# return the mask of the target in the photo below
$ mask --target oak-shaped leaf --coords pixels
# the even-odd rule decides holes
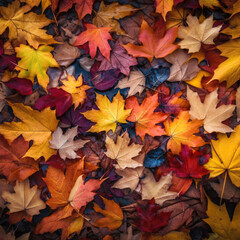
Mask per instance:
[[[203,125],[205,130],[210,133],[214,132],[218,132],[222,133],[231,132],[233,131],[230,127],[225,124],[221,123],[224,121],[230,117],[231,117],[235,108],[235,105],[222,105],[219,107],[217,107],[218,103],[219,103],[217,89],[207,95],[204,101],[204,103],[201,102],[199,95],[195,92],[193,92],[188,86],[187,91],[187,98],[189,101],[191,106],[190,109],[189,114],[191,115],[191,119],[196,119],[203,120]]]
[[[129,145],[130,141],[129,134],[126,132],[121,135],[117,137],[116,144],[113,139],[112,139],[107,136],[106,141],[105,140],[106,144],[107,152],[104,154],[110,158],[116,160],[117,164],[116,163],[114,167],[122,169],[129,168],[135,168],[143,165],[143,163],[134,160],[133,158],[137,156],[141,150],[142,149],[142,145],[137,144],[133,143]]]
[[[130,115],[131,109],[129,109],[125,110],[124,107],[125,101],[120,93],[119,91],[114,97],[111,103],[105,94],[104,96],[96,93],[96,104],[99,109],[99,110],[92,109],[92,110],[82,113],[87,119],[91,121],[97,123],[88,130],[90,132],[99,132],[104,131],[108,132],[110,130],[115,131],[118,122],[119,123],[127,123],[126,120],[129,115]]]
[[[156,232],[163,227],[168,224],[168,220],[171,216],[171,212],[160,212],[160,206],[156,205],[154,199],[150,199],[152,200],[148,201],[146,206],[138,206],[136,207],[137,213],[137,218],[133,219],[134,221],[134,225],[139,229],[144,232],[153,233],[151,232]]]
[[[134,66],[137,65],[137,60],[131,56],[127,54],[126,50],[120,45],[116,43],[113,48],[110,55],[110,61],[103,57],[104,56],[99,55],[96,60],[101,61],[100,67],[99,67],[98,71],[104,71],[112,69],[118,69],[124,74],[128,76],[130,72],[130,66]]]
[[[17,213],[23,211],[28,215],[33,216],[33,215],[37,215],[39,214],[39,210],[44,209],[46,206],[43,200],[41,200],[40,195],[40,190],[38,190],[37,186],[30,188],[30,184],[28,179],[27,179],[23,182],[21,182],[17,181],[15,186],[14,189],[15,193],[11,193],[7,191],[3,191],[2,196],[2,198],[7,202],[7,206],[9,209],[11,214],[12,213]]]
[[[192,121],[190,121],[190,116],[188,111],[183,111],[172,121],[171,119],[167,119],[164,123],[166,135],[170,137],[167,143],[167,149],[171,149],[172,153],[175,154],[179,154],[181,149],[181,144],[187,145],[193,147],[199,147],[204,145],[205,143],[203,139],[199,136],[194,135],[194,134],[199,132],[199,127],[203,126],[202,125],[202,120],[198,120],[196,119]]]
[[[158,100],[158,93],[153,95],[145,98],[142,103],[143,104],[139,105],[137,98],[133,96],[128,98],[126,101],[126,105],[124,106],[128,109],[132,109],[130,116],[127,119],[128,121],[135,122],[135,128],[136,134],[140,136],[143,139],[146,134],[148,134],[153,137],[156,136],[160,136],[164,134],[164,129],[160,126],[156,124],[158,124],[163,121],[168,117],[168,114],[165,114],[161,112],[155,112],[155,111],[159,104],[157,100]]]
[[[27,142],[33,140],[33,144],[26,153],[23,157],[31,157],[37,160],[39,158],[42,156],[47,160],[49,157],[55,153],[55,150],[51,149],[48,142],[51,138],[52,132],[56,130],[58,124],[58,120],[56,118],[54,110],[50,110],[50,108],[46,108],[40,112],[36,110],[34,110],[30,107],[20,103],[11,104],[9,103],[13,110],[14,115],[22,121],[16,122],[12,121],[11,123],[6,122],[0,125],[0,132],[9,142],[13,142],[18,136],[22,134],[22,135]]]
[[[19,181],[23,181],[34,173],[39,170],[38,163],[32,158],[27,157],[23,157],[27,151],[29,147],[29,143],[22,138],[24,137],[21,136],[17,138],[10,144],[0,135],[0,174],[1,174],[5,175],[9,182],[13,182],[17,180]]]
[[[25,44],[27,40],[27,42],[32,46],[37,49],[40,44],[51,44],[56,43],[52,35],[47,34],[47,30],[41,29],[54,21],[49,19],[44,15],[39,15],[31,11],[31,7],[28,5],[24,5],[22,8],[19,1],[14,1],[6,7],[0,6],[0,13],[2,17],[0,19],[0,34],[2,34],[8,27],[9,31],[9,40],[17,40],[21,43]],[[25,20],[28,19],[28,21]]]
[[[97,212],[101,213],[104,217],[99,219],[98,220],[94,222],[94,226],[99,227],[107,227],[110,231],[118,228],[122,225],[123,217],[123,213],[121,207],[116,203],[112,200],[108,200],[108,199],[102,197],[102,199],[105,205],[105,209],[100,208],[95,202],[94,205],[93,209]]]
[[[126,44],[128,45],[123,45],[123,46],[128,52],[128,53],[134,57],[147,57],[151,62],[153,58],[161,58],[166,56],[174,51],[178,48],[178,45],[174,45],[173,43],[175,40],[177,36],[177,28],[172,28],[166,31],[165,35],[162,34],[162,30],[163,26],[161,26],[162,24],[160,21],[156,22],[152,29],[144,19],[143,19],[139,36],[139,40],[141,41],[142,45],[138,46],[131,43]]]
[[[142,190],[142,199],[145,200],[150,200],[154,198],[156,203],[160,205],[161,205],[166,201],[170,199],[173,199],[177,197],[177,193],[175,192],[170,191],[169,189],[172,183],[172,173],[167,174],[166,176],[162,176],[159,181],[156,181],[153,174],[149,169],[145,169],[144,172],[145,176],[146,177],[141,180]]]
[[[49,78],[46,72],[49,67],[59,67],[58,63],[56,61],[53,57],[51,53],[53,49],[52,47],[45,45],[40,46],[38,49],[31,48],[30,46],[25,45],[21,44],[20,47],[16,47],[15,50],[17,54],[17,57],[21,59],[15,69],[20,71],[18,75],[19,78],[26,78],[34,82],[35,75],[37,77],[38,81],[39,84],[46,90],[49,82]]]
[[[77,128],[79,127],[75,127],[67,130],[67,131],[64,135],[62,130],[59,126],[56,131],[52,134],[52,140],[48,142],[50,142],[50,148],[58,150],[58,152],[60,156],[63,160],[66,160],[66,158],[73,159],[77,158],[78,156],[75,151],[76,151],[84,146],[84,144],[88,142],[88,140],[83,140],[79,139],[75,141],[74,140],[77,134]]]
[[[199,23],[199,21],[197,17],[196,16],[188,15],[187,20],[188,27],[187,25],[187,27],[183,26],[183,25],[179,27],[178,32],[178,37],[184,39],[179,43],[178,43],[182,49],[188,49],[190,54],[191,53],[197,52],[200,50],[201,46],[202,43],[207,44],[214,44],[213,40],[216,36],[217,37],[221,28],[221,25],[216,27],[213,27],[213,16],[211,16],[206,19],[201,23]]]
[[[34,108],[38,110],[42,110],[47,107],[56,107],[56,116],[58,117],[62,115],[71,107],[72,103],[72,95],[67,92],[61,89],[55,88],[50,88],[49,90],[48,88],[49,94],[44,96],[43,96],[38,99],[34,105]]]
[[[110,62],[110,54],[111,48],[108,42],[108,40],[112,40],[112,38],[109,32],[111,28],[103,27],[99,28],[92,24],[85,24],[87,30],[78,35],[74,44],[75,46],[79,46],[84,44],[89,41],[89,49],[91,58],[94,58],[96,54],[98,48],[104,57],[106,57]]]

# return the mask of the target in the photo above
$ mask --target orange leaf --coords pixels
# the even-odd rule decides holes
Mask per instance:
[[[153,57],[158,58],[162,58],[166,56],[176,50],[179,46],[173,44],[177,36],[178,29],[176,28],[172,28],[166,31],[165,35],[163,36],[161,27],[158,21],[152,29],[145,20],[143,20],[141,26],[139,37],[139,39],[142,43],[142,45],[140,46],[129,43],[127,45],[123,45],[123,46],[128,52],[128,53],[134,57],[145,57],[152,61]]]
[[[87,30],[83,32],[76,38],[76,42],[73,44],[76,46],[82,45],[86,43],[87,42],[89,42],[89,46],[90,54],[91,58],[94,58],[96,54],[97,48],[98,47],[103,56],[107,58],[110,62],[110,54],[111,48],[108,42],[108,40],[113,40],[109,32],[111,28],[105,27],[97,28],[95,25],[91,24],[85,24]]]
[[[84,164],[82,160],[80,160],[80,161],[68,167],[65,174],[62,170],[55,168],[51,166],[48,167],[46,177],[42,179],[46,182],[46,183],[51,194],[51,198],[47,200],[47,204],[53,209],[55,209],[59,207],[63,207],[69,204],[69,203],[68,199],[73,186],[74,186],[75,182],[79,176],[83,173],[83,168]]]
[[[110,230],[109,231],[119,228],[122,224],[123,217],[123,213],[119,205],[112,200],[109,200],[102,197],[103,201],[105,205],[105,210],[101,208],[96,204],[94,202],[94,210],[104,215],[104,218],[98,219],[94,224],[94,226],[99,227],[106,227]]]
[[[130,115],[127,119],[127,120],[132,122],[136,122],[135,128],[136,132],[136,134],[140,136],[143,139],[146,134],[148,134],[153,137],[156,136],[160,136],[164,134],[164,130],[160,127],[162,126],[155,125],[165,120],[168,116],[168,114],[165,114],[161,112],[154,112],[158,105],[159,105],[158,100],[158,94],[155,94],[155,95],[148,97],[145,98],[140,107],[140,105],[139,105],[136,97],[131,97],[126,100],[126,106],[125,104],[126,109],[132,109],[132,111]]]
[[[71,7],[72,9],[73,4],[75,4],[75,9],[78,15],[79,21],[87,15],[92,13],[92,9],[94,1],[95,0],[69,0],[65,1],[61,1],[59,7],[59,13],[62,12],[67,12]]]
[[[27,157],[23,158],[29,147],[29,143],[27,141],[26,142],[22,136],[17,138],[9,145],[7,141],[5,140],[3,136],[0,136],[0,174],[4,174],[7,178],[9,182],[13,182],[17,180],[22,181],[29,177],[30,176],[34,173],[39,170],[38,164],[33,158]]]
[[[157,0],[155,1],[156,7],[156,12],[161,14],[163,17],[166,22],[166,16],[169,11],[171,11],[173,6],[174,2],[173,0]]]
[[[72,206],[76,209],[80,209],[81,207],[86,205],[89,202],[93,200],[95,195],[96,195],[95,190],[96,192],[99,188],[102,182],[101,180],[95,179],[91,179],[84,183],[83,175],[79,176],[72,189],[68,200]]]
[[[197,120],[189,121],[190,117],[189,112],[187,111],[182,111],[174,120],[168,119],[164,122],[166,134],[170,137],[167,144],[167,149],[171,149],[172,153],[175,154],[179,154],[179,153],[181,149],[181,144],[187,145],[193,147],[199,147],[204,145],[205,143],[203,139],[199,136],[193,135],[198,132],[200,127],[204,124],[202,120]]]

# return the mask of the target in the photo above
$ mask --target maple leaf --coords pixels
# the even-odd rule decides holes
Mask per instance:
[[[20,93],[22,95],[28,95],[32,94],[32,89],[33,85],[31,81],[27,79],[24,79],[15,77],[13,78],[12,78],[7,82],[5,84],[8,88],[13,89]]]
[[[205,162],[209,159],[210,155],[208,154],[203,155],[203,153],[196,151],[194,151],[187,146],[186,145],[182,145],[180,155],[179,153],[179,158],[170,154],[168,156],[169,163],[170,167],[170,171],[171,171],[175,172],[178,177],[187,179],[185,180],[187,181],[183,184],[182,189],[181,194],[183,194],[188,190],[191,185],[192,181],[192,178],[201,178],[205,175],[209,173],[209,171],[201,165],[200,164],[200,159]],[[186,188],[183,186],[187,185],[187,187]]]
[[[4,135],[4,136],[8,141],[13,142],[18,136],[22,134],[22,135],[27,142],[33,140],[33,144],[23,157],[31,157],[37,159],[42,156],[47,159],[56,152],[49,148],[49,144],[48,140],[50,140],[52,132],[56,130],[58,122],[55,115],[55,111],[51,110],[49,108],[45,109],[41,112],[32,109],[31,107],[23,105],[22,103],[18,103],[12,104],[9,103],[13,110],[14,115],[22,121],[20,122],[12,122],[10,123],[6,122],[0,125],[0,133]]]
[[[93,179],[88,180],[85,184],[83,178],[83,175],[80,175],[76,181],[70,193],[68,200],[71,205],[76,209],[80,209],[81,207],[86,205],[89,202],[93,200],[97,190],[98,190],[103,180]]]
[[[110,60],[110,54],[111,48],[108,42],[108,40],[113,40],[109,32],[111,28],[103,27],[99,28],[92,24],[85,24],[87,30],[78,35],[74,44],[76,46],[82,45],[86,43],[87,42],[89,42],[89,46],[90,54],[91,58],[94,58],[96,54],[97,48],[98,47],[103,56],[107,58],[109,62]]]
[[[127,123],[126,118],[130,115],[131,109],[124,110],[124,104],[125,102],[123,98],[120,94],[120,92],[118,92],[116,96],[114,96],[113,100],[111,103],[105,94],[104,96],[96,93],[96,104],[99,109],[99,110],[92,109],[92,110],[83,113],[84,117],[85,117],[91,121],[97,123],[92,127],[87,131],[92,132],[99,132],[104,131],[108,132],[110,130],[115,131],[118,122],[119,123]]]
[[[229,22],[229,26],[221,31],[221,33],[228,34],[226,35],[231,35],[233,40],[234,39],[235,39],[240,37],[240,15],[238,14],[235,15],[231,18]]]
[[[169,11],[166,17],[166,28],[168,29],[173,27],[177,27],[186,23],[186,19],[188,14],[188,10],[186,8],[180,7],[174,7],[170,13]]]
[[[137,60],[131,56],[128,55],[126,51],[121,45],[117,44],[115,44],[111,52],[110,58],[110,62],[105,58],[100,55],[98,57],[96,60],[101,61],[101,64],[98,70],[99,71],[104,71],[112,69],[119,69],[120,71],[121,72],[126,75],[129,75],[130,70],[130,66],[138,65],[137,64]]]
[[[7,207],[9,208],[10,212],[10,213],[14,213],[23,211],[27,214],[31,216],[39,214],[39,210],[44,209],[46,206],[44,202],[40,199],[40,193],[42,193],[38,190],[37,186],[30,188],[29,180],[27,179],[23,182],[16,181],[16,184],[14,188],[15,193],[11,193],[7,191],[3,191],[2,196],[3,199],[8,202]]]
[[[213,77],[210,80],[210,82],[216,79],[220,82],[226,81],[227,83],[227,88],[228,88],[232,85],[239,80],[240,68],[239,69],[240,55],[240,39],[235,39],[227,42],[218,46],[217,48],[222,52],[220,56],[228,57],[228,59],[223,62],[219,65],[217,69],[215,69]]]
[[[61,89],[55,88],[51,88],[47,90],[51,93],[49,94],[39,98],[35,103],[34,106],[34,108],[38,110],[42,110],[47,107],[56,107],[56,116],[58,117],[62,115],[71,107],[72,103],[72,96],[67,92]]]
[[[120,27],[118,20],[127,16],[139,10],[140,9],[133,8],[130,4],[124,5],[120,5],[120,4],[116,2],[105,6],[104,2],[101,2],[98,12],[95,12],[95,16],[93,19],[93,24],[97,26],[98,27],[106,27],[111,28],[110,32],[115,32],[119,35],[127,35]]]
[[[188,27],[182,26],[179,27],[178,32],[178,37],[183,39],[179,44],[181,48],[183,48],[188,49],[190,54],[191,53],[198,52],[200,50],[201,46],[202,43],[207,44],[214,44],[213,40],[219,33],[221,26],[215,27],[213,29],[213,16],[211,16],[206,19],[200,24],[198,18],[195,16],[190,15],[187,17],[187,21]]]
[[[19,78],[25,78],[30,79],[33,83],[36,75],[38,82],[46,91],[49,82],[49,78],[46,72],[49,67],[59,67],[58,63],[56,61],[52,56],[51,51],[53,51],[53,48],[49,46],[45,45],[41,46],[36,50],[32,48],[29,46],[21,44],[20,47],[16,47],[15,50],[17,53],[17,57],[18,57],[22,59],[18,62],[18,66],[14,69],[20,71],[18,75]]]
[[[137,93],[141,94],[145,88],[145,77],[143,73],[138,69],[139,70],[134,70],[130,72],[130,76],[125,78],[121,79],[115,87],[115,88],[119,88],[121,89],[125,88],[129,88],[128,94],[127,97],[135,95]]]
[[[42,9],[42,13],[44,12],[47,7],[51,5],[51,0],[20,0],[20,2],[24,2],[31,6],[31,7],[38,6],[39,6],[40,2],[41,3]]]
[[[162,30],[162,23],[158,21],[159,22],[156,22],[152,29],[144,19],[143,19],[141,26],[139,37],[139,39],[142,43],[142,45],[140,46],[129,43],[127,45],[123,45],[123,46],[128,52],[128,53],[134,57],[145,57],[152,61],[153,57],[157,58],[161,58],[166,56],[174,51],[178,48],[178,46],[173,44],[177,36],[177,28],[172,28],[166,31],[165,35],[163,37]]]
[[[150,232],[155,232],[162,228],[168,224],[168,220],[171,216],[171,212],[159,212],[160,206],[156,205],[154,199],[150,199],[145,207],[138,206],[136,207],[137,213],[137,218],[134,219],[134,225],[135,225],[142,231],[152,233]]]
[[[50,148],[55,149],[57,149],[60,156],[63,160],[66,160],[66,158],[73,159],[79,157],[76,153],[75,151],[83,147],[85,143],[89,142],[87,141],[89,140],[81,140],[81,139],[74,141],[75,136],[77,135],[77,131],[78,127],[75,127],[67,130],[67,131],[63,136],[63,132],[61,128],[59,126],[56,131],[52,134],[52,140],[48,142],[50,142]]]
[[[13,1],[13,3],[8,5],[8,7],[0,7],[0,13],[2,17],[0,19],[0,34],[2,34],[8,27],[9,31],[9,40],[17,40],[21,43],[25,43],[26,41],[32,46],[37,49],[40,44],[51,44],[56,43],[52,36],[47,34],[45,29],[41,29],[54,21],[47,18],[43,15],[38,15],[33,12],[29,12],[31,8],[28,4],[20,8],[20,1]],[[26,21],[27,18],[30,21]]]
[[[165,114],[161,112],[154,112],[156,108],[157,108],[159,104],[157,100],[158,100],[158,94],[154,94],[153,96],[148,97],[144,99],[141,105],[139,105],[136,97],[129,97],[126,101],[126,106],[125,104],[126,109],[132,109],[131,115],[127,118],[128,121],[135,122],[135,126],[136,134],[140,136],[143,139],[146,134],[148,134],[153,137],[156,136],[160,136],[164,134],[164,131],[161,126],[157,125],[155,125],[165,120],[168,116],[168,114]]]
[[[38,164],[34,159],[27,157],[25,158],[23,157],[27,151],[29,147],[29,143],[22,138],[24,137],[19,137],[12,142],[10,146],[7,141],[0,135],[0,174],[4,174],[7,178],[9,182],[13,182],[17,180],[22,181],[29,177],[30,176],[34,173],[39,170]]]
[[[239,164],[240,140],[239,138],[240,126],[234,128],[235,132],[230,134],[232,135],[228,139],[228,135],[218,134],[218,140],[212,140],[212,158],[209,159],[208,163],[207,163],[203,166],[210,171],[210,176],[208,177],[212,178],[224,173],[229,175],[230,179],[231,179],[232,183],[238,187],[240,187],[240,177]],[[228,149],[225,152],[224,149]]]
[[[86,90],[87,90],[91,87],[87,85],[83,85],[83,82],[82,75],[79,75],[79,78],[78,76],[77,80],[73,77],[75,76],[69,76],[71,75],[67,74],[67,80],[63,81],[62,80],[63,86],[60,88],[67,92],[71,94],[75,108],[75,110],[78,106],[83,104],[86,98]]]
[[[172,183],[172,174],[170,173],[165,176],[162,176],[160,180],[156,181],[152,173],[149,169],[144,169],[145,178],[141,180],[142,192],[142,199],[145,200],[145,199],[150,200],[154,198],[156,203],[160,205],[161,205],[166,201],[170,199],[173,199],[177,197],[177,193],[168,190],[170,187]]]
[[[130,139],[127,131],[120,136],[117,137],[116,143],[115,144],[113,140],[107,136],[105,141],[106,143],[107,152],[105,153],[108,157],[117,161],[117,164],[114,166],[122,169],[129,168],[135,168],[143,165],[142,163],[134,160],[133,157],[137,156],[141,150],[142,149],[142,145],[136,144],[133,143],[129,145]]]
[[[198,66],[198,60],[196,59],[190,59],[190,55],[187,54],[182,50],[179,49],[164,58],[173,65],[170,68],[170,75],[167,80],[168,81],[187,81],[193,79],[197,74],[200,70],[200,68]]]
[[[111,187],[120,189],[129,188],[133,191],[135,190],[139,182],[139,181],[143,174],[142,175],[144,167],[138,167],[136,168],[125,168],[124,170],[120,169],[117,169],[115,170],[118,175],[122,177],[122,178],[117,181],[117,182]]]
[[[207,214],[209,218],[202,220],[209,224],[213,232],[217,233],[218,234],[218,238],[216,239],[223,240],[229,239],[233,240],[237,240],[239,239],[240,231],[239,216],[240,218],[240,204],[239,202],[235,208],[232,220],[230,219],[225,203],[221,206],[219,206],[215,204],[208,198],[208,207]]]
[[[167,149],[171,149],[172,153],[175,154],[179,154],[179,153],[181,149],[181,144],[187,145],[193,147],[199,147],[204,145],[205,143],[201,137],[199,136],[194,135],[194,133],[197,133],[202,125],[202,120],[198,120],[196,119],[192,121],[189,121],[190,116],[188,112],[189,111],[183,111],[172,121],[171,119],[167,119],[164,123],[166,135],[170,137],[169,138],[167,145]]]
[[[238,87],[237,90],[236,95],[236,99],[237,113],[237,121],[239,121],[240,119],[240,87]]]
[[[233,112],[235,108],[235,105],[221,105],[221,106],[217,108],[217,105],[219,101],[218,98],[217,89],[207,95],[204,101],[204,103],[201,102],[199,95],[195,92],[193,92],[188,86],[187,91],[187,98],[189,101],[191,106],[190,109],[189,114],[191,115],[191,119],[196,119],[203,120],[203,125],[205,130],[210,133],[215,132],[219,132],[224,133],[233,131],[230,127],[222,123],[225,120],[232,116]]]
[[[171,11],[173,6],[174,2],[173,0],[156,0],[155,2],[156,8],[156,12],[161,14],[164,20],[165,22],[166,20],[166,16],[169,11]]]
[[[59,7],[59,12],[66,12],[70,9],[72,8],[73,4],[75,4],[75,9],[78,15],[79,21],[83,19],[87,14],[91,14],[92,13],[92,9],[94,1],[95,0],[68,0],[66,1],[64,0],[60,2]]]
[[[97,212],[101,213],[104,217],[105,218],[98,219],[98,220],[94,222],[94,226],[101,227],[106,227],[110,230],[109,231],[119,228],[122,224],[123,217],[123,213],[119,205],[114,202],[113,200],[109,200],[102,197],[102,199],[105,205],[105,209],[100,208],[97,204],[94,203],[94,205],[93,209]]]

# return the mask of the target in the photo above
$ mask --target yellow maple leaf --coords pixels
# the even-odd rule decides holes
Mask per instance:
[[[19,1],[24,2],[26,3],[32,7],[36,6],[40,6],[39,5],[41,2],[42,9],[42,13],[44,12],[47,7],[51,5],[51,0],[21,0]]]
[[[239,222],[240,216],[240,204],[239,202],[235,208],[233,216],[232,221],[231,221],[226,208],[225,203],[221,206],[219,206],[215,204],[208,198],[208,207],[207,214],[209,218],[207,219],[203,219],[205,222],[209,224],[213,232],[214,232],[219,235],[218,236],[217,240],[239,240],[240,232],[240,220]]]
[[[240,14],[237,14],[235,15],[231,18],[229,22],[229,26],[227,27],[223,30],[220,32],[228,35],[230,35],[232,36],[232,39],[239,38],[240,36]]]
[[[169,136],[169,139],[167,144],[167,148],[171,150],[173,154],[178,154],[181,150],[181,144],[187,145],[193,147],[199,147],[204,145],[205,143],[201,137],[199,136],[193,135],[199,131],[199,127],[201,127],[203,122],[202,120],[197,120],[189,121],[190,117],[190,116],[188,111],[182,111],[173,121],[169,118],[164,122],[165,130],[167,136]]]
[[[201,46],[202,43],[207,44],[214,44],[213,40],[219,33],[221,26],[213,27],[213,16],[211,16],[206,19],[201,23],[199,23],[198,17],[190,15],[187,17],[187,21],[188,27],[182,26],[179,27],[178,32],[178,37],[184,39],[179,43],[178,43],[182,49],[188,49],[190,54],[191,53],[197,52],[200,50]]]
[[[204,166],[204,167],[210,171],[210,176],[208,177],[212,178],[224,173],[228,173],[229,176],[233,184],[237,186],[238,187],[240,187],[240,167],[239,169],[240,161],[240,140],[239,136],[240,132],[240,125],[234,129],[235,131],[233,134],[232,132],[230,138],[226,135],[222,134],[218,134],[218,140],[212,140],[212,156],[209,160]]]
[[[26,5],[20,8],[20,1],[14,1],[13,3],[8,5],[8,7],[0,7],[0,15],[2,16],[0,19],[0,34],[2,34],[8,27],[9,31],[9,40],[17,40],[21,43],[26,43],[26,41],[35,48],[38,48],[39,44],[51,44],[57,42],[53,38],[53,36],[46,33],[47,31],[41,28],[50,25],[48,24],[54,22],[43,15],[38,15],[33,12],[29,12],[32,6]]]
[[[121,5],[117,3],[113,3],[109,5],[105,5],[103,1],[102,1],[99,8],[98,12],[95,12],[95,16],[93,19],[93,24],[97,26],[98,28],[101,27],[107,27],[111,28],[110,32],[115,32],[119,35],[127,35],[120,27],[118,20],[125,17],[130,15],[130,14],[140,10],[133,7],[129,4],[125,5]]]
[[[75,76],[69,76],[71,75],[67,74],[67,81],[62,81],[63,85],[64,84],[61,88],[72,95],[73,103],[76,109],[79,105],[80,105],[84,103],[84,101],[86,98],[86,92],[84,92],[90,88],[91,87],[87,85],[83,85],[83,82],[82,75],[79,76],[77,80],[73,77]]]
[[[217,69],[215,69],[213,77],[210,80],[210,82],[216,79],[218,79],[220,83],[226,80],[228,89],[231,85],[232,85],[239,80],[240,72],[240,39],[234,39],[216,47],[222,52],[221,55],[229,58],[220,64]]]
[[[156,7],[156,12],[161,14],[165,21],[166,21],[166,16],[169,11],[171,11],[173,6],[174,2],[173,0],[157,0],[155,1]]]
[[[15,116],[21,120],[21,122],[9,122],[11,123],[6,122],[0,125],[0,134],[4,135],[7,140],[11,142],[15,139],[21,134],[27,142],[33,140],[33,144],[24,156],[25,157],[29,156],[35,159],[37,159],[43,156],[47,159],[57,151],[52,149],[51,150],[49,140],[51,140],[52,132],[56,130],[58,124],[58,120],[56,118],[55,114],[55,110],[50,110],[50,108],[46,108],[40,112],[36,110],[34,110],[30,107],[20,103],[11,104],[9,103],[13,110]]]
[[[92,132],[99,132],[104,131],[108,132],[110,130],[115,131],[118,122],[119,123],[127,123],[126,118],[130,115],[131,111],[131,109],[126,110],[124,109],[124,105],[125,101],[121,95],[119,91],[116,96],[115,95],[112,102],[104,95],[96,94],[96,105],[98,106],[99,110],[97,110],[93,109],[84,113],[82,113],[85,117],[91,121],[97,123],[92,127],[87,131]]]
[[[33,83],[36,75],[38,82],[46,91],[49,82],[49,78],[46,72],[49,66],[50,67],[59,67],[58,63],[56,61],[53,57],[51,53],[52,52],[54,48],[51,47],[46,45],[41,46],[36,50],[32,48],[29,46],[21,44],[20,47],[16,47],[15,50],[17,54],[17,57],[22,59],[18,62],[18,66],[15,69],[20,71],[18,75],[19,78],[25,78],[30,79]]]

